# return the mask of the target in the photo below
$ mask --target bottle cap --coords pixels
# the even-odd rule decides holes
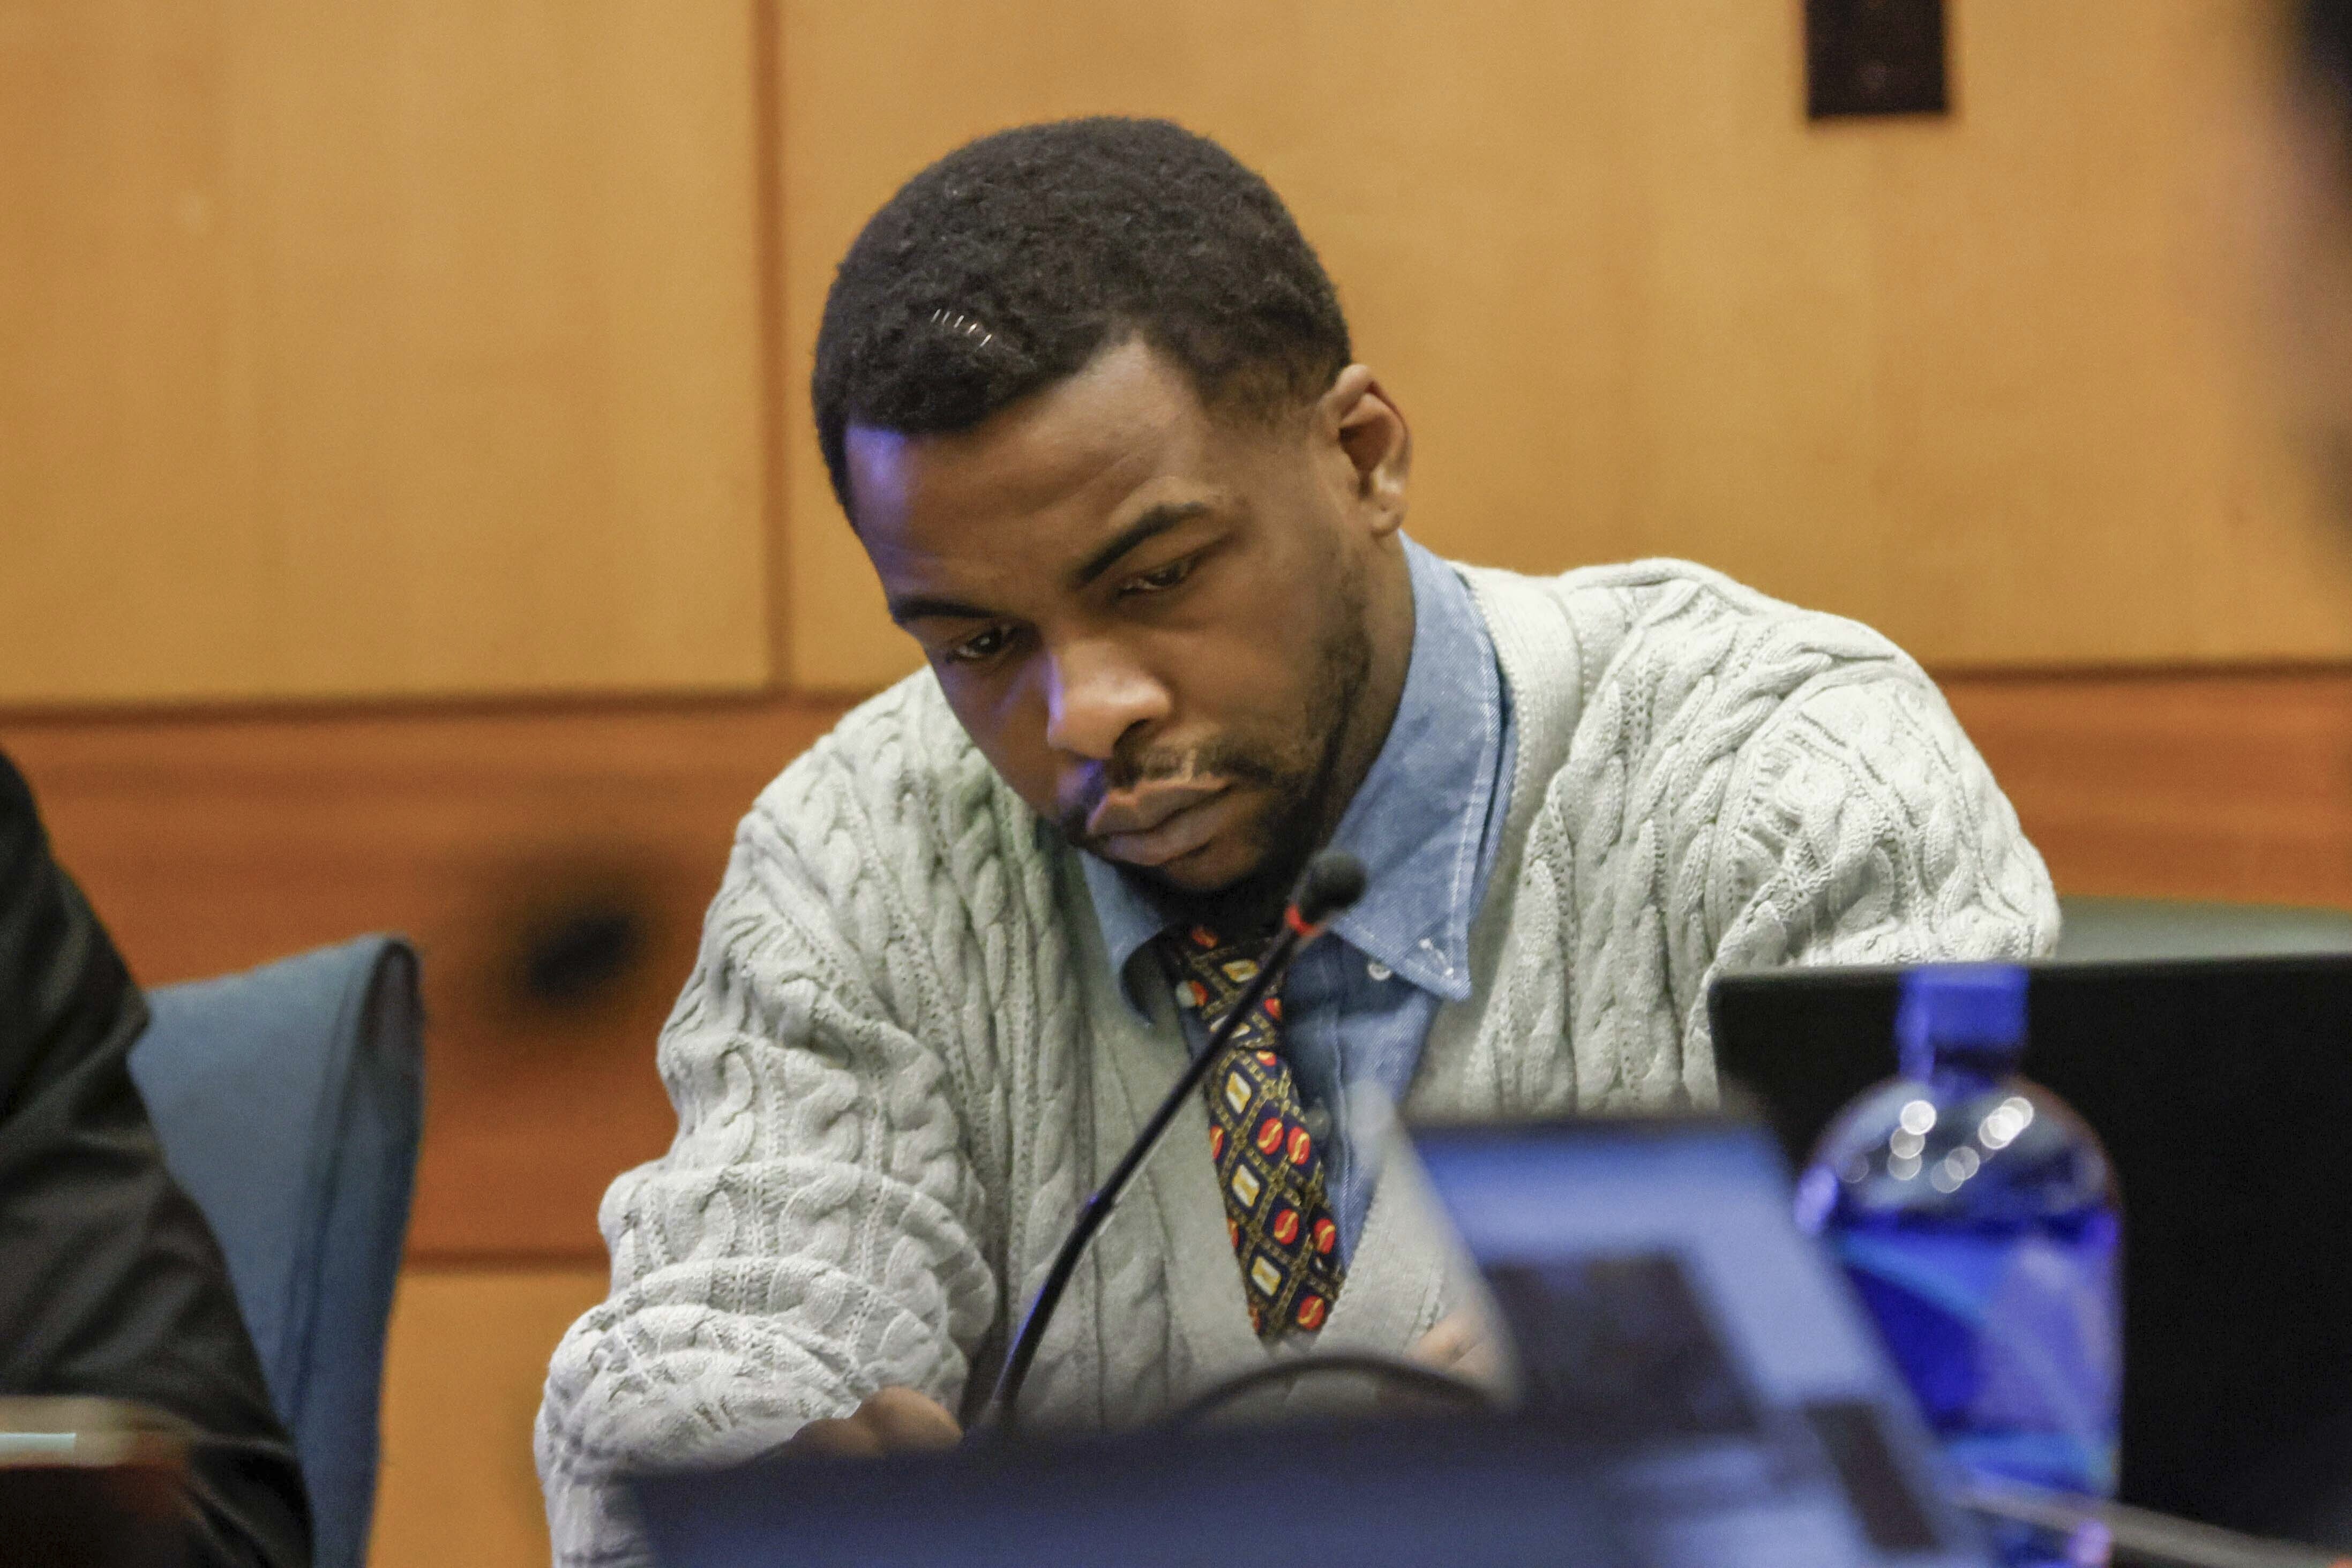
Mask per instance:
[[[1906,1078],[1927,1079],[1940,1051],[2012,1061],[2021,1053],[2025,1040],[2027,973],[2023,967],[2011,964],[1953,964],[1918,967],[1902,977],[1895,1030],[1901,1070]]]

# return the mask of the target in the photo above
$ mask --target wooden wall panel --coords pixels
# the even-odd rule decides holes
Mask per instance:
[[[79,718],[0,716],[0,739],[39,793],[58,846],[144,980],[161,982],[219,973],[372,929],[406,930],[422,945],[428,1010],[429,1112],[410,1256],[428,1264],[600,1259],[594,1207],[613,1176],[664,1148],[674,1123],[652,1066],[653,1042],[683,979],[736,822],[763,783],[838,717],[837,703],[775,699],[542,708]],[[2352,905],[2352,673],[2276,672],[1947,676],[1946,690],[2066,893]],[[635,936],[609,977],[565,1002],[517,983],[528,955],[565,911],[626,915]]]
[[[474,0],[347,5],[80,0],[0,5],[0,703],[758,687],[769,675],[753,6]]]
[[[802,386],[829,273],[864,218],[914,170],[968,137],[1024,120],[1086,112],[1165,113],[1221,139],[1287,197],[1338,280],[1360,344],[1417,425],[1414,531],[1442,551],[1533,570],[1656,553],[1702,559],[1785,596],[1864,618],[1940,665],[2098,664],[2334,657],[2352,653],[2352,563],[2314,510],[2237,350],[2214,195],[2262,82],[2258,0],[2075,0],[1950,6],[1957,112],[1950,120],[1806,124],[1795,1],[1496,0],[1475,7],[1255,0],[1121,7],[1078,0],[782,0],[781,49],[792,676],[803,686],[863,687],[912,666],[824,486]]]
[[[423,1268],[404,1274],[395,1302],[387,1353],[378,1505],[369,1558],[371,1568],[545,1568],[550,1547],[530,1439],[550,1356],[563,1330],[605,1294],[605,1271],[600,1268],[514,1270]]]
[[[34,783],[59,855],[81,883],[142,981],[155,984],[225,972],[370,930],[404,931],[421,946],[427,1016],[427,1117],[410,1255],[425,1260],[600,1257],[595,1206],[613,1176],[664,1149],[675,1124],[652,1064],[652,1044],[692,961],[703,911],[723,871],[734,826],[761,788],[839,716],[839,705],[767,701],[551,709],[294,714],[0,721],[0,741]],[[576,915],[631,923],[607,977],[551,998],[522,983],[528,961]]]
[[[2063,893],[2352,907],[2352,674],[2340,671],[2272,671],[1948,676],[1942,684],[1955,711],[1992,768]]]

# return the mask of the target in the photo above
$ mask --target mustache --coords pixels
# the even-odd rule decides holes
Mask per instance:
[[[1087,823],[1106,795],[1116,789],[1130,789],[1140,784],[1213,779],[1237,785],[1276,786],[1284,777],[1280,767],[1250,747],[1226,739],[1181,749],[1161,747],[1118,753],[1086,777],[1078,800],[1057,811],[1057,825],[1073,842],[1087,842]]]

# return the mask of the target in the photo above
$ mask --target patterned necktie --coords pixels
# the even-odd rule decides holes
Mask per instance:
[[[1290,1065],[1280,1052],[1281,1010],[1279,997],[1268,996],[1239,1028],[1204,1081],[1212,1152],[1254,1328],[1264,1341],[1320,1329],[1344,1281],[1336,1225],[1327,1197],[1324,1154],[1304,1124],[1304,1108]],[[1256,973],[1255,956],[1264,943],[1224,944],[1204,926],[1164,935],[1157,946],[1175,974],[1179,1002],[1199,1009],[1213,1030]]]

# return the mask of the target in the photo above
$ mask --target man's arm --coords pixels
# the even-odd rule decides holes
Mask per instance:
[[[971,1354],[995,1318],[998,1285],[982,1254],[982,1197],[968,1158],[952,1071],[938,1042],[976,1023],[970,997],[947,995],[930,958],[933,944],[961,918],[919,828],[874,821],[840,762],[814,753],[790,769],[749,817],[706,925],[702,954],[662,1038],[658,1062],[680,1120],[670,1153],[615,1182],[600,1217],[614,1259],[613,1294],[567,1333],[551,1364],[537,1442],[558,1562],[577,1564],[640,1562],[642,1546],[616,1479],[626,1472],[743,1460],[798,1437],[805,1448],[933,1441],[963,1392]]]
[[[1991,776],[1926,673],[1885,637],[1853,621],[1782,605],[1701,569],[1658,561],[1590,575],[1571,606],[1600,673],[1590,678],[1569,759],[1547,792],[1564,847],[1540,844],[1547,823],[1539,818],[1528,852],[1572,891],[1570,1045],[1574,1102],[1588,1108],[1711,1103],[1718,1092],[1706,1006],[1717,974],[1773,966],[2038,957],[2055,945],[2059,911],[2047,872]]]
[[[309,1511],[297,1461],[275,1416],[217,1245],[198,1211],[173,1180],[126,1066],[129,1051],[147,1022],[143,1000],[86,901],[53,861],[24,779],[0,757],[0,1393],[112,1397],[155,1407],[191,1426],[194,1562],[287,1568],[310,1561]]]
[[[2060,912],[2047,871],[1990,774],[1929,680],[1906,659],[1833,672],[1792,694],[1745,747],[1722,820],[1706,920],[1717,937],[1699,982],[1680,1002],[1686,1060],[1706,1062],[1706,1087],[1713,1089],[1705,987],[1718,971],[1784,965],[1896,964],[1967,959],[2023,960],[2046,955],[2057,941]]]

